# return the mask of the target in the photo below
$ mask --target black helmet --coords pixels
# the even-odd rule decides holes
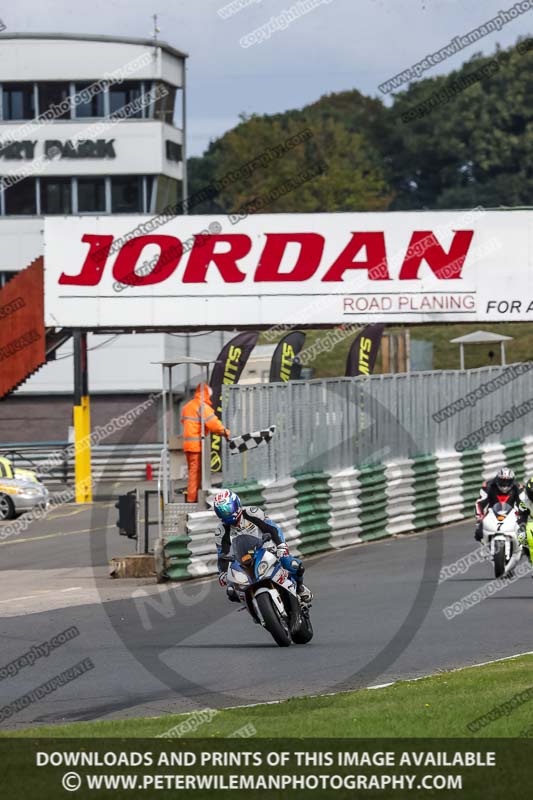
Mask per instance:
[[[497,487],[501,492],[506,493],[510,492],[515,480],[515,474],[513,470],[506,467],[502,467],[498,472],[495,479]]]
[[[526,494],[529,499],[529,500],[533,502],[533,478],[530,478],[527,483],[525,487]]]

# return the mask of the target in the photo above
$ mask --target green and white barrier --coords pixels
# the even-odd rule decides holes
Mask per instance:
[[[264,501],[261,505],[268,509],[269,514],[282,528],[285,538],[289,545],[291,552],[297,555],[299,554],[302,537],[299,527],[298,496],[296,485],[296,479],[292,477],[266,487],[262,491]]]
[[[189,577],[200,577],[217,572],[217,556],[214,539],[214,531],[217,521],[212,511],[203,511],[188,515],[187,530],[189,537],[189,547],[190,553],[188,569]]]
[[[521,444],[523,444],[524,448],[524,470],[523,474],[525,480],[532,476],[533,476],[533,437],[527,437],[522,440]]]
[[[259,505],[282,527],[291,550],[295,554],[305,556],[353,545],[366,541],[423,530],[468,518],[473,520],[475,503],[483,480],[491,478],[502,464],[513,467],[520,482],[533,475],[533,436],[522,440],[487,446],[462,453],[446,452],[344,470],[334,473],[310,473],[298,474],[274,483],[252,483],[230,487],[238,492],[244,505]],[[216,558],[214,532],[217,522],[213,511],[190,513],[187,524],[187,535],[171,546],[175,552],[174,580],[216,573]]]
[[[457,480],[457,476],[461,475],[462,465],[460,453],[453,452],[436,455],[437,465],[437,501],[439,510],[438,517],[439,524],[446,524],[463,519],[465,504],[463,497],[463,491],[462,482]],[[479,484],[476,491],[479,492]]]
[[[329,525],[331,531],[330,546],[335,549],[361,542],[361,518],[360,514],[361,506],[360,502],[361,482],[359,478],[360,472],[356,469],[346,469],[330,477],[328,484],[330,495],[329,504],[330,508]]]
[[[386,511],[387,520],[386,531],[387,535],[395,535],[413,530],[415,520],[416,506],[415,473],[412,460],[387,464],[384,475],[385,479]]]

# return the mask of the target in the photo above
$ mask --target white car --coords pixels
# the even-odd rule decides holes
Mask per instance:
[[[0,457],[0,521],[13,519],[21,514],[32,510],[37,507],[48,507],[49,501],[49,491],[32,471],[14,467],[7,458]]]

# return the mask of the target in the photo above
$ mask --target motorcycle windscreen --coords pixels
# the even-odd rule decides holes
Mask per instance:
[[[247,566],[251,565],[255,551],[262,546],[263,543],[262,538],[251,534],[240,534],[232,540],[232,549],[235,560],[243,566]]]
[[[512,506],[507,503],[501,503],[497,502],[493,507],[493,512],[499,521],[502,521],[512,510]]]

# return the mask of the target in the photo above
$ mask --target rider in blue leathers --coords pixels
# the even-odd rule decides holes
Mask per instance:
[[[311,602],[312,594],[303,583],[303,576],[305,569],[300,559],[290,555],[289,550],[280,527],[272,520],[267,518],[263,510],[255,506],[243,507],[237,494],[228,490],[224,490],[217,494],[214,500],[214,510],[220,521],[215,532],[215,539],[217,547],[218,559],[219,582],[221,586],[227,586],[227,574],[226,567],[231,548],[232,539],[236,536],[245,532],[254,535],[265,535],[276,544],[276,554],[282,565],[294,578],[296,582],[298,595],[303,602]],[[228,589],[227,593],[230,600],[240,602],[238,597]]]

